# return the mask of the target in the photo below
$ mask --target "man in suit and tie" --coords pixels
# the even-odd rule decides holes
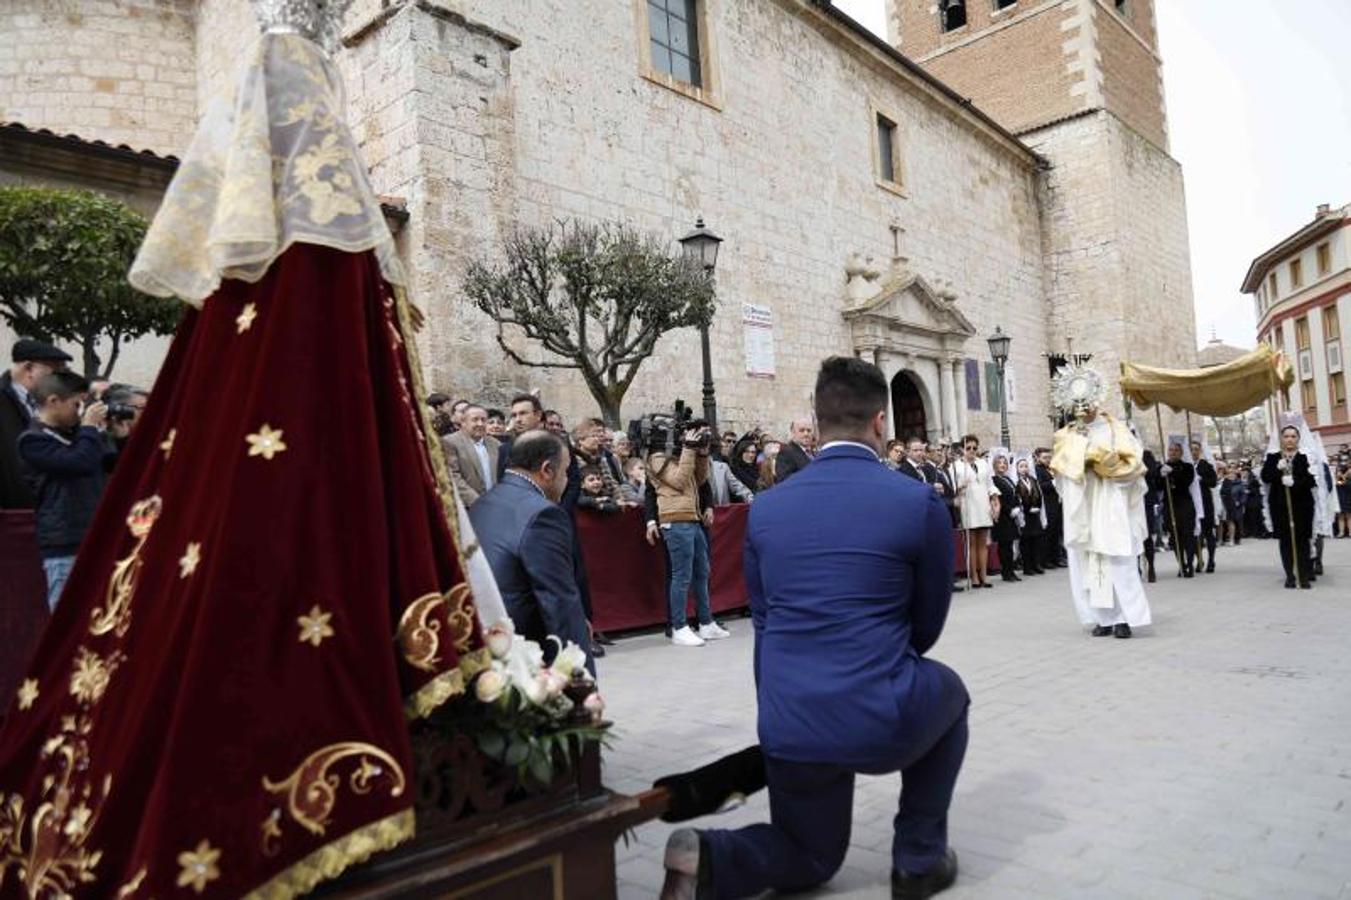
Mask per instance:
[[[34,499],[18,455],[17,443],[19,436],[28,429],[36,413],[36,407],[31,392],[40,378],[54,371],[64,370],[72,358],[64,352],[44,342],[25,338],[12,345],[12,366],[0,376],[0,509],[34,509]]]
[[[787,483],[758,497],[749,514],[744,555],[745,575],[755,632],[754,667],[758,698],[758,729],[770,799],[771,822],[734,830],[677,830],[666,849],[667,878],[662,897],[749,897],[767,890],[806,890],[830,880],[848,850],[855,774],[902,773],[902,786],[892,851],[892,897],[925,898],[950,886],[956,878],[956,857],[947,846],[947,813],[967,743],[968,692],[954,671],[926,657],[941,633],[950,602],[954,552],[948,510],[930,486],[893,475],[878,461],[886,431],[887,380],[876,366],[856,358],[834,357],[823,362],[815,387],[815,409],[824,447],[811,466]]]
[[[790,422],[790,440],[782,445],[781,449],[774,462],[774,476],[775,484],[781,483],[792,475],[805,468],[812,460],[816,443],[815,428],[810,417],[799,417]]]
[[[569,515],[558,503],[567,482],[569,451],[563,440],[539,428],[518,435],[512,445],[505,476],[469,510],[470,521],[491,568],[517,633],[544,646],[546,658],[551,658],[556,649],[547,639],[552,634],[565,644],[570,640],[585,650],[591,647],[589,626],[584,615],[573,563],[573,526]]]
[[[485,408],[471,403],[462,413],[460,429],[441,438],[451,475],[460,498],[468,509],[498,481],[499,461],[499,442],[487,434],[487,413]]]

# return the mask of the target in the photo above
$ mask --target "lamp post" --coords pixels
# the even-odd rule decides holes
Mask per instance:
[[[999,377],[999,382],[1001,425],[1000,439],[1003,447],[1010,450],[1011,443],[1008,424],[1005,379],[1005,368],[1008,358],[1011,338],[1003,333],[1001,328],[997,326],[995,333],[987,339],[992,357],[997,366]]]
[[[693,231],[679,239],[687,259],[702,266],[708,278],[712,279],[716,265],[719,247],[723,239],[716,235],[707,228],[702,217],[698,217]],[[703,374],[703,412],[716,441],[718,436],[716,399],[712,373],[709,329],[711,322],[700,328]]]

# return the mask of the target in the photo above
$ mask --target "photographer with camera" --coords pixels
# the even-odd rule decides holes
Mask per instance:
[[[148,401],[148,392],[134,386],[125,384],[113,384],[105,391],[102,400],[106,408],[105,434],[113,453],[108,466],[109,470],[129,441],[136,424]]]
[[[47,579],[49,608],[54,610],[74,562],[80,544],[93,519],[106,479],[106,460],[111,451],[102,430],[108,408],[101,402],[85,404],[89,384],[79,375],[66,371],[56,371],[41,377],[31,391],[37,410],[28,430],[18,437],[17,447],[36,506],[37,541]]]
[[[655,434],[648,460],[649,483],[655,489],[658,525],[669,555],[670,573],[668,612],[672,643],[678,646],[702,646],[707,640],[725,638],[730,634],[713,620],[709,594],[710,557],[707,534],[701,526],[700,489],[709,480],[712,434],[707,423],[698,420],[683,422],[679,411],[671,429],[680,429],[680,446],[675,446],[674,435],[669,435],[659,444]],[[686,614],[687,596],[693,588],[699,629],[697,634],[688,626]]]

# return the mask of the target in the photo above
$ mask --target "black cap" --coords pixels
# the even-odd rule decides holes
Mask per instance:
[[[18,362],[37,361],[70,363],[73,358],[62,350],[44,342],[28,338],[24,338],[17,341],[12,348],[12,362]]]
[[[434,392],[427,397],[427,402],[429,406],[437,406],[449,402],[450,398],[446,394],[438,392]]]

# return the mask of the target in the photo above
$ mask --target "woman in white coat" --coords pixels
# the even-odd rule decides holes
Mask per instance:
[[[999,516],[999,490],[993,485],[991,464],[978,458],[979,440],[974,434],[963,437],[963,456],[954,465],[957,497],[963,527],[969,534],[968,578],[973,587],[992,588],[988,580],[988,545],[990,530],[994,520]]]

